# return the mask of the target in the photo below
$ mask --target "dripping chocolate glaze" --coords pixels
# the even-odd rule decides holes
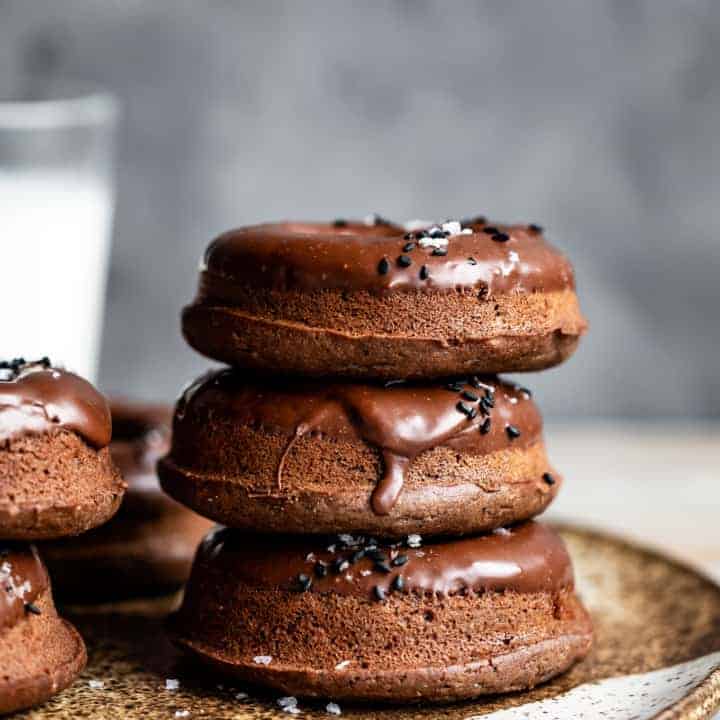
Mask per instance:
[[[221,528],[211,531],[199,549],[197,563],[239,584],[257,588],[299,590],[298,577],[304,575],[312,580],[307,590],[320,593],[328,592],[361,597],[372,597],[377,586],[390,593],[399,574],[403,579],[403,592],[451,594],[465,590],[478,591],[515,591],[521,593],[553,591],[572,586],[573,578],[570,560],[562,540],[555,531],[539,523],[530,521],[514,527],[475,537],[427,542],[417,548],[378,545],[378,549],[388,557],[389,572],[377,569],[377,562],[367,555],[340,571],[332,569],[339,559],[350,559],[355,551],[354,547],[332,552],[336,541],[292,536],[248,536],[236,530]],[[328,568],[324,577],[318,577],[314,568],[320,562]],[[403,565],[393,565],[392,559],[401,555],[407,557]]]
[[[57,428],[69,429],[80,435],[90,444],[97,448],[107,447],[111,438],[112,426],[109,408],[105,399],[89,382],[71,372],[36,364],[28,364],[19,369],[17,375],[4,379],[0,378],[0,441],[26,433],[41,433]]]
[[[286,222],[240,228],[221,235],[209,245],[202,262],[198,302],[234,302],[233,290],[238,286],[280,290],[305,290],[336,289],[352,291],[427,290],[446,290],[481,287],[488,295],[569,289],[574,288],[574,273],[567,258],[544,240],[541,234],[524,225],[494,225],[499,234],[505,233],[510,238],[504,242],[493,241],[493,235],[482,231],[482,224],[470,225],[472,233],[449,236],[446,255],[433,254],[433,248],[416,246],[405,252],[407,232],[395,225],[367,226],[353,222],[339,228],[331,224]],[[378,265],[384,258],[390,263],[386,273],[378,273]],[[397,259],[404,254],[412,261],[407,267]]]
[[[443,383],[425,384],[400,383],[389,386],[336,382],[248,380],[248,373],[226,369],[208,373],[187,389],[178,403],[175,420],[177,430],[185,423],[201,423],[210,416],[226,419],[234,423],[266,428],[288,435],[288,445],[277,470],[277,482],[281,486],[283,461],[298,438],[311,433],[337,438],[350,437],[359,438],[378,449],[383,461],[383,471],[371,498],[372,509],[379,515],[389,514],[400,494],[408,467],[420,453],[438,446],[466,449],[482,454],[509,447],[523,447],[537,440],[541,432],[542,422],[539,412],[526,391],[492,377],[479,379],[477,388],[470,379],[450,389]],[[510,425],[520,428],[520,438],[511,439],[505,429]],[[459,402],[478,414],[472,419],[458,409]],[[481,401],[489,393],[494,407],[482,410]],[[480,428],[490,418],[490,431],[482,433]],[[478,400],[469,400],[462,393],[472,393]]]
[[[4,543],[0,540],[0,629],[7,628],[15,624],[26,615],[26,603],[32,603],[49,585],[48,576],[34,546],[23,543]]]

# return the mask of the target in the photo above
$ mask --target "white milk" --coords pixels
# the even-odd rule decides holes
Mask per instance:
[[[76,176],[65,172],[35,171],[13,172],[0,169],[0,350],[0,360],[21,356],[31,360],[48,355],[54,364],[62,365],[92,380],[96,378],[104,306],[112,211],[111,191],[100,179]]]

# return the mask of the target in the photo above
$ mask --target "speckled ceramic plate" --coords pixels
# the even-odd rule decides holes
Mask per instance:
[[[562,529],[575,563],[579,591],[592,613],[597,631],[596,646],[588,658],[563,676],[529,692],[440,707],[397,709],[341,707],[342,716],[356,720],[514,720],[518,718],[577,718],[639,720],[650,718],[698,720],[711,717],[720,704],[720,588],[691,570],[655,554],[610,537],[579,529]],[[25,718],[107,719],[196,718],[259,720],[290,717],[333,718],[324,703],[298,702],[294,713],[281,710],[275,697],[263,696],[253,689],[230,686],[220,677],[209,677],[180,657],[163,636],[162,615],[168,606],[168,601],[123,606],[72,617],[87,640],[91,661],[80,681],[42,708],[18,716]]]

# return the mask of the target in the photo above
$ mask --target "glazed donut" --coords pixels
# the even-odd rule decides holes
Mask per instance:
[[[71,625],[58,617],[53,602],[47,573],[34,547],[29,544],[0,541],[0,715],[41,703],[71,684],[83,669],[86,662],[86,650],[81,637]]]
[[[205,375],[186,389],[176,407],[171,450],[158,466],[162,487],[174,498],[203,515],[231,527],[256,531],[309,533],[360,532],[396,537],[412,533],[457,535],[489,530],[539,514],[553,500],[561,480],[549,464],[542,438],[542,418],[527,389],[485,376],[427,383],[370,384],[257,377],[240,370],[222,369]]]
[[[400,227],[383,222],[370,225],[341,221],[330,224],[289,222],[244,227],[223,234],[210,244],[202,259],[197,297],[182,313],[182,331],[189,344],[204,355],[234,366],[268,372],[359,378],[433,378],[464,374],[539,370],[558,364],[571,355],[586,327],[575,291],[573,269],[566,257],[546,242],[538,226],[490,224],[478,218],[466,225],[453,221],[409,232]]]
[[[564,671],[588,651],[593,633],[589,617],[574,593],[572,567],[562,541],[552,529],[533,522],[469,539],[422,541],[415,537],[390,545],[364,537],[258,536],[222,528],[211,533],[199,549],[181,608],[169,626],[179,646],[215,669],[249,682],[264,685],[288,695],[396,703],[459,700],[486,694],[527,689]]]
[[[23,540],[46,539],[78,534],[107,521],[118,510],[125,487],[111,459],[108,447],[112,431],[110,411],[106,400],[90,383],[76,375],[52,366],[46,358],[33,364],[20,360],[0,363],[0,538]]]

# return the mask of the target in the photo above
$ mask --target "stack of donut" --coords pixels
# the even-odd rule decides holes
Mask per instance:
[[[560,673],[587,653],[593,636],[590,620],[574,591],[572,566],[562,541],[551,528],[531,520],[551,503],[562,481],[545,454],[540,413],[527,388],[499,379],[495,373],[544,369],[568,358],[585,329],[568,260],[545,241],[538,226],[490,224],[482,218],[403,228],[373,216],[365,222],[277,223],[238,229],[216,238],[203,254],[197,298],[182,313],[183,334],[193,349],[231,366],[210,372],[187,387],[176,406],[170,452],[158,463],[162,487],[175,499],[223,525],[206,536],[198,549],[182,606],[169,623],[176,642],[200,660],[231,675],[293,695],[384,702],[445,701],[528,688]]]
[[[53,367],[46,358],[38,362],[0,361],[0,714],[37,704],[69,685],[86,665],[86,649],[74,626],[57,616],[47,572],[32,541],[77,535],[106,522],[119,508],[125,486],[110,457],[111,417],[107,401],[90,383],[74,374]],[[95,579],[90,571],[83,580],[90,593]]]

